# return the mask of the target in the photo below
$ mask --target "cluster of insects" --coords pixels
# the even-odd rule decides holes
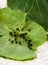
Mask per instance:
[[[21,35],[20,33],[20,38],[23,38],[27,43],[28,48],[31,49],[32,49],[32,41],[31,40],[26,38],[27,33],[22,33]],[[11,43],[14,43],[15,40],[15,43],[21,45],[21,42],[19,41],[17,41],[17,36],[16,32],[9,32],[9,35],[14,37],[14,40],[9,39],[10,42],[11,40]],[[16,31],[20,31],[20,29],[18,28],[16,28]],[[30,29],[27,30],[30,32]]]

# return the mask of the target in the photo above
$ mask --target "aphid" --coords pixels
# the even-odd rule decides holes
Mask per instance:
[[[27,30],[30,32],[30,29]]]
[[[16,28],[16,31],[20,31],[20,29],[18,28]]]
[[[19,43],[20,44],[21,44],[20,40]]]
[[[31,40],[28,40],[28,42],[31,42]]]
[[[27,35],[27,33],[24,33],[24,35]]]
[[[0,35],[1,38],[3,35]]]
[[[17,44],[19,42],[16,41],[15,43]]]
[[[23,36],[23,39],[25,39],[25,36]]]
[[[16,37],[16,34],[14,34],[14,37]]]
[[[15,40],[16,42],[16,37]]]
[[[25,34],[21,34],[20,37],[23,37],[24,35]]]
[[[8,40],[11,41],[11,39]]]
[[[9,32],[10,36],[13,36],[13,33],[11,32]]]
[[[30,42],[29,46],[31,47],[32,45]]]
[[[11,43],[15,42],[13,41],[12,39]]]
[[[32,44],[28,44],[28,48],[31,49],[32,49]]]
[[[19,36],[25,38],[25,35],[27,35],[27,33],[23,33]]]

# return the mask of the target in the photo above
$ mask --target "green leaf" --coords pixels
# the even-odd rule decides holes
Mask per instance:
[[[17,35],[17,37],[14,37],[14,35],[12,36],[9,33],[12,32],[14,34],[14,29],[15,27],[13,28],[13,27],[15,25],[15,26],[21,26],[16,24],[16,23],[14,23],[14,20],[17,20],[15,19],[17,17],[18,19],[19,24],[21,23],[21,24],[23,24],[24,27],[24,24],[23,23],[25,23],[24,17],[26,16],[21,12],[21,14],[19,14],[20,11],[19,10],[16,10],[16,13],[13,15],[13,13],[11,13],[11,9],[10,8],[4,8],[4,9],[0,10],[0,56],[6,57],[6,58],[16,59],[16,60],[28,60],[28,59],[32,59],[36,57],[36,54],[35,51],[31,50],[28,48],[27,42],[23,38],[20,38],[20,35]],[[21,45],[19,44],[19,41],[21,42]],[[15,41],[15,38],[17,39],[17,41]],[[12,15],[13,18],[11,18],[11,15]],[[15,16],[15,14],[18,14]],[[15,34],[16,34],[16,31],[15,31]],[[16,42],[18,42],[16,45]],[[1,14],[3,14],[1,15]],[[10,15],[10,14],[12,14]],[[14,18],[14,17],[16,17]],[[10,19],[12,19],[10,20]],[[11,24],[11,23],[13,23]],[[13,25],[11,26],[11,25]],[[10,27],[12,27],[10,28]],[[12,41],[14,41],[12,42]],[[14,12],[15,12],[15,11]],[[19,11],[19,12],[18,11]],[[17,16],[18,16],[18,17]],[[22,17],[23,17],[23,18]],[[13,20],[13,21],[12,20]],[[15,22],[16,22],[16,21]],[[2,35],[2,36],[1,35]]]
[[[21,0],[7,0],[8,2],[8,6],[12,8],[13,9],[19,9],[23,11],[28,13],[27,18],[27,20],[31,20],[35,21],[41,25],[48,31],[48,1],[46,0],[41,0],[43,1],[39,0],[23,0],[25,1]]]
[[[22,28],[23,27],[25,23],[25,19],[26,15],[25,13],[17,9],[16,10],[12,10],[9,8],[5,8],[1,10],[0,13],[2,19],[7,25],[10,29],[12,29],[16,30],[17,26],[19,28]]]
[[[0,12],[0,56],[2,56],[8,58],[19,60],[25,60],[32,59],[36,57],[36,53],[35,53],[38,46],[39,46],[45,42],[46,38],[46,32],[43,28],[43,27],[32,21],[25,22],[26,14],[26,13],[21,12],[23,11],[17,10],[12,10],[9,8],[3,8],[5,9],[1,9]],[[19,27],[21,30],[17,32],[15,29],[17,27]],[[28,29],[31,29],[31,31],[28,31]],[[31,42],[28,41],[31,40]],[[28,44],[29,42],[30,46]],[[18,21],[18,25],[17,23]],[[21,28],[20,26],[21,24]],[[27,36],[26,34],[27,32]]]
[[[32,47],[35,51],[36,49],[36,48],[45,42],[47,38],[46,33],[46,32],[43,27],[33,21],[28,21],[27,20],[26,25],[24,29],[24,31],[27,31],[28,32],[27,37],[28,38],[32,40],[32,44],[34,45]],[[29,30],[31,31],[28,31]]]
[[[13,44],[8,41],[8,36],[7,38],[6,34],[4,38],[6,38],[1,41],[0,42],[0,56],[4,56],[4,57],[13,59],[20,60],[25,60],[32,59],[36,57],[36,55],[34,51],[29,49],[25,43],[26,43],[22,38],[21,40],[22,44],[21,45],[13,43]],[[0,38],[0,40],[1,40],[1,39]],[[5,41],[5,39],[6,39],[6,40]],[[20,39],[19,38],[19,40],[20,40]],[[5,42],[2,42],[3,41]],[[1,45],[1,43],[2,43],[2,44]]]

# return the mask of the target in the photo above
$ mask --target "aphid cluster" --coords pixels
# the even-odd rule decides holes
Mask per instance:
[[[30,40],[28,40],[28,48],[31,49],[32,49],[32,41]]]
[[[19,35],[20,37],[24,39],[27,43],[28,48],[31,49],[32,49],[32,41],[27,39],[26,37],[27,33],[23,33]],[[9,39],[10,42],[11,40],[11,44],[12,43],[16,42],[14,43],[17,44],[21,45],[21,42],[19,41],[17,41],[17,36],[16,32],[9,32],[9,35],[14,37],[14,40]],[[18,28],[16,28],[16,31],[20,31],[20,29]],[[30,29],[27,30],[30,31]]]

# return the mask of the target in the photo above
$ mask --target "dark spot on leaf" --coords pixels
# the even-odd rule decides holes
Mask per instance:
[[[23,36],[23,39],[25,39],[25,36]]]
[[[10,36],[13,36],[13,32],[9,32]]]
[[[16,31],[20,31],[20,29],[18,28],[16,28]]]
[[[11,43],[15,42],[13,41],[12,39]]]
[[[27,30],[30,32],[30,29]]]
[[[11,39],[8,40],[11,41]]]
[[[16,37],[15,40],[16,42]]]
[[[16,37],[16,34],[14,34],[14,37]]]
[[[20,40],[19,43],[20,44],[21,44]]]
[[[16,41],[15,43],[17,44],[19,42]]]
[[[25,38],[25,35],[27,35],[27,33],[23,33],[19,36]]]
[[[29,46],[31,47],[32,45],[30,42]]]
[[[0,35],[1,38],[3,35]]]
[[[28,48],[31,49],[32,49],[32,45],[31,42],[28,42]]]
[[[27,35],[27,33],[24,33],[24,35]]]
[[[31,40],[28,40],[28,42],[31,42]]]

